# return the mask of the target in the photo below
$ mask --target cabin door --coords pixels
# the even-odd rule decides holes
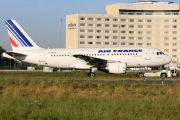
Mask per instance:
[[[146,50],[145,51],[145,60],[150,60],[151,59],[150,50],[148,49]]]
[[[39,54],[39,62],[45,62],[45,52],[44,51],[40,51]]]

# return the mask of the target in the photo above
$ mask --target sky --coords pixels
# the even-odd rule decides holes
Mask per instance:
[[[90,14],[106,14],[106,5],[120,3],[128,3],[138,1],[136,0],[0,0],[0,46],[1,46],[7,51],[11,51],[12,49],[9,40],[6,27],[5,24],[5,20],[9,19],[13,19],[17,21],[20,25],[26,32],[35,42],[38,46],[45,48],[65,48],[66,30],[65,25],[66,27],[66,15],[81,13]],[[176,3],[180,3],[179,0],[171,0],[171,1]],[[170,1],[168,0],[160,0],[163,1]]]

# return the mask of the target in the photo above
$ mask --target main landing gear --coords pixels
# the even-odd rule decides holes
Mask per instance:
[[[89,74],[88,72],[88,76],[93,78],[94,76],[95,78],[95,74],[94,71],[98,69],[96,68],[91,68]]]

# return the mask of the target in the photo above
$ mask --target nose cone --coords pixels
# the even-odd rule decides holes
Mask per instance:
[[[172,60],[172,58],[168,56],[167,55],[166,61],[168,65]]]

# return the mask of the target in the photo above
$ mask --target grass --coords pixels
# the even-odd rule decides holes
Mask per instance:
[[[157,120],[170,120],[168,119],[176,120],[180,119],[180,84],[168,85],[147,85],[143,83],[143,78],[138,78],[134,77],[135,73],[131,73],[118,75],[98,73],[96,78],[91,78],[87,77],[86,73],[82,72],[64,73],[31,73],[11,72],[8,73],[0,74],[0,120],[22,120],[26,119],[35,120],[45,120],[43,119],[52,120],[57,120],[61,119],[76,120],[83,119],[88,120],[97,119],[114,120],[118,119],[129,120]],[[108,82],[112,80],[119,81],[130,81],[135,80],[140,82],[138,84],[114,83]],[[149,81],[153,80],[158,81],[162,79],[158,78],[148,78],[148,82]],[[165,80],[179,81],[178,78],[168,78]],[[102,79],[105,82],[101,82]]]

